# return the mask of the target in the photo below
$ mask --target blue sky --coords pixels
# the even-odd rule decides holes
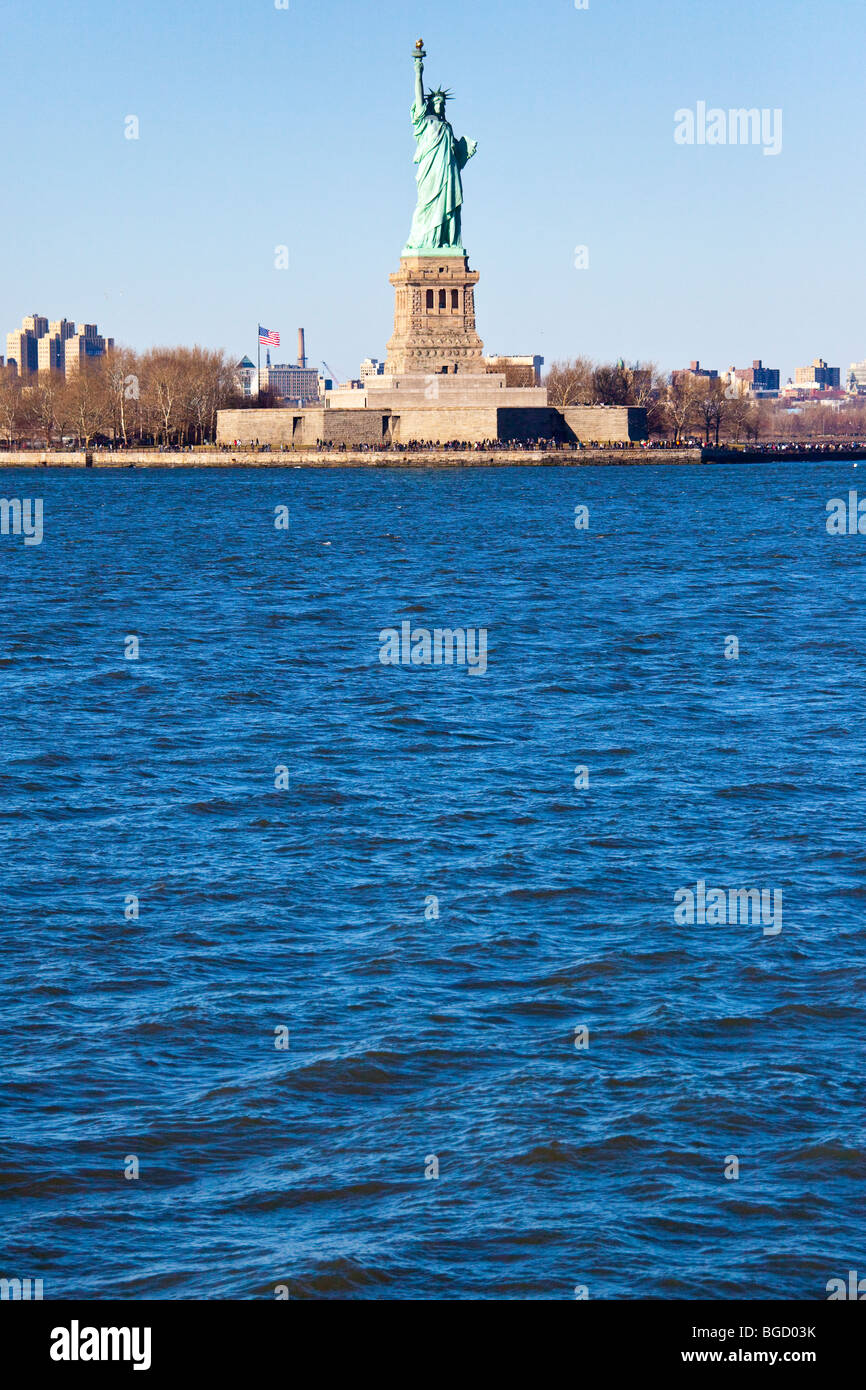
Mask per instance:
[[[571,0],[439,0],[435,3],[292,0],[284,11],[271,0],[1,1],[4,71],[0,334],[33,311],[91,321],[132,347],[192,341],[254,356],[256,320],[281,331],[288,358],[303,323],[311,361],[327,360],[339,376],[354,375],[363,355],[384,356],[394,314],[391,285],[414,208],[411,48],[423,36],[428,53],[426,77],[454,89],[454,130],[480,141],[465,174],[464,238],[480,276],[477,325],[489,351],[654,359],[666,370],[696,358],[721,369],[760,358],[788,375],[818,354],[843,367],[866,356],[864,141],[866,8],[858,0],[592,1],[584,11]],[[673,113],[701,102],[713,106],[783,109],[783,152],[768,158],[759,147],[676,145]],[[589,247],[589,269],[575,270],[574,248]],[[138,116],[140,139],[124,138],[126,116]],[[289,246],[289,270],[273,266],[279,245]]]

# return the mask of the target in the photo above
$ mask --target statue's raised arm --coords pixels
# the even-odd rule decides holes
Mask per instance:
[[[466,255],[461,238],[461,227],[463,195],[461,171],[476,152],[476,142],[464,138],[456,139],[446,116],[446,104],[451,95],[446,89],[440,88],[425,93],[423,79],[425,51],[420,39],[413,53],[415,69],[415,98],[412,110],[412,118],[416,144],[418,199],[409,239],[403,255],[441,254]]]
[[[419,111],[423,110],[426,104],[423,85],[424,58],[426,54],[423,48],[423,41],[419,40],[416,46],[414,54],[415,72],[415,108]]]

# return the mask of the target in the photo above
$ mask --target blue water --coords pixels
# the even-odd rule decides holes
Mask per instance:
[[[866,536],[829,537],[824,507],[866,474],[835,461],[734,467],[1,472],[1,494],[44,498],[44,543],[0,536],[2,747],[2,1276],[44,1277],[46,1298],[271,1298],[280,1284],[294,1297],[571,1299],[579,1284],[594,1298],[826,1298],[826,1281],[866,1267],[863,1230],[864,726],[866,719]],[[381,665],[378,632],[407,618],[416,626],[487,627],[489,671]],[[784,927],[676,925],[673,893],[697,883],[781,889]],[[590,530],[574,530],[574,507],[590,506]],[[290,506],[290,531],[273,526],[278,505]],[[126,894],[140,897],[139,919],[124,918]],[[128,634],[140,638],[139,660],[123,657]],[[739,636],[740,660],[724,659],[728,635]],[[276,766],[289,768],[289,789],[274,788]],[[589,768],[589,787],[574,788],[576,765]]]

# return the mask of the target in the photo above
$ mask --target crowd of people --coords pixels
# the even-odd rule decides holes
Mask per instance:
[[[349,444],[317,440],[316,452],[391,453],[448,452],[477,453],[482,452],[573,452],[587,448],[624,449],[642,447],[639,443],[632,441],[603,441],[580,442],[540,438],[532,440],[501,440],[487,439],[480,441],[440,440],[409,441],[405,443],[383,442],[374,445],[369,443]]]
[[[458,440],[391,442],[347,444],[318,439],[315,448],[316,453],[369,454],[411,454],[441,452],[477,453],[498,452],[571,453],[587,450],[662,452],[687,448],[700,449],[712,455],[727,456],[745,452],[749,454],[827,454],[866,451],[866,440],[796,442],[784,441],[708,446],[701,440],[692,438],[676,441],[667,439],[603,441],[562,441],[541,438],[527,441],[505,441],[489,439],[471,442]],[[285,443],[275,446],[258,440],[246,441],[236,439],[232,442],[200,445],[176,444],[143,446],[139,444],[124,446],[118,441],[99,443],[93,447],[99,452],[124,452],[125,447],[138,450],[151,448],[159,452],[194,454],[200,451],[278,453],[308,452]],[[37,449],[37,445],[29,443],[18,447]]]
[[[860,450],[866,451],[866,442],[853,439],[843,441],[820,441],[810,442],[770,441],[759,443],[751,443],[740,446],[722,445],[711,450],[715,453],[726,454],[741,452],[765,454],[803,453],[818,454],[848,453]]]

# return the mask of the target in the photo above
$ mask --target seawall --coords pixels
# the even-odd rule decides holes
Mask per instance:
[[[331,467],[388,468],[621,465],[695,464],[702,462],[702,450],[693,448],[663,450],[587,448],[579,450],[566,449],[555,451],[525,449],[390,451],[295,450],[264,452],[243,449],[176,452],[150,449],[121,451],[95,450],[88,454],[83,451],[0,450],[0,467],[130,468],[223,468],[240,466],[262,468],[322,468]]]
[[[0,450],[0,467],[129,468],[216,468],[239,467],[272,468],[399,468],[533,466],[652,466],[727,463],[745,464],[843,459],[866,460],[866,449],[846,448],[830,451],[787,448],[783,451],[728,450],[687,447],[664,449],[584,447],[580,449],[540,450],[533,449],[457,450],[438,449],[402,452],[393,450],[313,450],[309,449],[261,451],[246,449],[223,450],[203,448],[187,451],[149,449],[116,451]]]

